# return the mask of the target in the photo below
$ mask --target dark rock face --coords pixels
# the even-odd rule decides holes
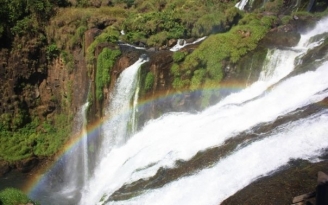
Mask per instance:
[[[21,48],[9,49],[3,48],[0,52],[0,61],[2,65],[0,80],[0,93],[1,105],[0,114],[8,114],[14,118],[17,113],[28,108],[34,108],[37,106],[36,99],[38,99],[40,95],[38,88],[40,84],[46,77],[46,71],[45,67],[46,63],[45,52],[41,49],[40,44],[42,42],[38,42],[34,39],[29,39],[24,38],[20,39],[15,39]],[[16,126],[23,126],[28,119],[25,119],[25,122]]]
[[[8,162],[0,161],[0,177],[6,174],[7,173],[11,170],[10,164]]]
[[[21,161],[16,164],[16,166],[17,170],[23,173],[29,172],[30,171],[35,167],[38,165],[39,161],[39,159],[35,157],[31,157],[33,158],[26,159]]]
[[[263,43],[269,46],[287,47],[291,47],[296,46],[300,38],[300,34],[298,33],[296,25],[290,24],[282,26],[281,26],[274,29],[266,35],[266,36],[263,41]]]

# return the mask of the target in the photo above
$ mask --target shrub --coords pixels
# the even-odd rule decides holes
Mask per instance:
[[[173,56],[173,61],[177,63],[182,61],[183,60],[184,60],[186,54],[184,52],[176,51],[178,52],[174,52],[172,58]]]
[[[47,55],[47,59],[50,60],[54,58],[58,57],[59,53],[60,53],[58,49],[56,44],[54,43],[53,43],[49,45],[48,46],[46,51]]]
[[[112,68],[114,65],[116,58],[121,54],[119,50],[111,50],[105,47],[99,55],[97,61],[96,83],[96,96],[97,100],[102,100],[103,98],[103,90],[104,86],[108,85],[110,81],[110,72]]]
[[[181,24],[180,19],[176,17],[175,13],[171,11],[164,11],[160,12],[150,12],[142,14],[132,14],[128,17],[124,23],[124,28],[126,31],[128,36],[130,32],[136,33],[140,36],[145,38],[149,38],[148,43],[152,45],[162,45],[167,39],[172,38],[179,38],[183,37],[185,31],[185,27]],[[133,34],[127,38],[128,40],[135,36]]]
[[[171,68],[170,70],[171,74],[173,74],[175,77],[180,76],[179,67],[179,65],[175,63],[174,63]]]
[[[120,34],[119,33],[115,28],[111,27],[107,27],[100,35],[96,37],[96,38],[90,45],[87,50],[86,57],[88,65],[93,64],[93,60],[95,59],[95,50],[97,46],[101,43],[108,42],[116,43]]]
[[[201,69],[194,71],[193,77],[192,77],[190,86],[191,90],[194,90],[200,87],[201,84],[203,83],[205,75],[206,75],[206,70],[204,69]]]
[[[183,80],[179,77],[175,77],[177,78],[174,78],[172,85],[174,89],[178,89],[176,90],[182,89],[189,85],[190,84],[190,80],[188,79]]]
[[[0,192],[0,204],[5,205],[10,205],[25,204],[30,203],[28,202],[35,203],[27,197],[23,192],[17,189],[11,188],[7,188]]]
[[[64,114],[55,116],[54,121],[47,121],[40,123],[39,118],[35,118],[29,123],[22,128],[18,129],[14,131],[0,130],[0,158],[7,161],[12,162],[20,160],[25,159],[33,155],[40,156],[50,156],[56,153],[60,148],[66,140],[71,133],[71,128],[72,120],[70,115]]]

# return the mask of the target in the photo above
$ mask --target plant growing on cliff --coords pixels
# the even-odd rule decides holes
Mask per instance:
[[[0,192],[0,204],[3,205],[10,205],[25,204],[30,203],[37,204],[30,199],[21,191],[17,189],[13,188],[7,188],[1,191]]]
[[[95,50],[98,45],[102,43],[116,43],[118,40],[120,33],[119,35],[119,31],[112,27],[107,27],[100,35],[96,37],[96,38],[90,45],[87,49],[86,56],[87,63],[89,68],[93,65],[95,58]]]
[[[144,91],[149,91],[153,86],[155,78],[155,76],[152,72],[148,72],[146,76],[144,89],[146,90]]]
[[[96,81],[96,96],[97,100],[102,100],[103,98],[103,88],[110,83],[110,72],[112,68],[114,65],[116,58],[122,53],[118,50],[111,50],[108,48],[104,48],[100,54],[99,55],[97,61]]]
[[[133,13],[128,17],[124,23],[124,28],[127,33],[126,40],[130,42],[147,41],[147,45],[162,45],[167,40],[173,38],[179,38],[183,37],[185,31],[185,27],[180,23],[181,19],[177,18],[175,13],[171,11],[164,11],[162,12],[150,12],[142,14],[140,13]]]
[[[5,129],[0,129],[0,160],[5,160],[11,162],[13,162],[31,157],[32,155],[40,157],[50,156],[56,153],[67,139],[67,137],[71,134],[72,116],[65,114],[55,115],[54,120],[42,122],[36,117],[29,123],[22,128],[12,131]]]
[[[50,60],[54,58],[58,57],[59,53],[60,53],[58,48],[56,44],[54,43],[53,43],[49,45],[48,46],[46,51],[47,55],[47,59]]]
[[[229,63],[235,63],[244,55],[248,52],[254,50],[257,46],[258,42],[263,38],[268,31],[275,20],[275,17],[262,16],[255,14],[246,14],[239,22],[237,26],[234,27],[228,32],[209,36],[194,52],[187,56],[183,62],[179,65],[180,76],[189,76],[188,71],[192,73],[191,83],[185,84],[183,86],[187,86],[191,89],[195,89],[199,86],[215,86],[221,81],[224,75],[223,69],[225,64]],[[182,84],[173,81],[173,87],[179,89]],[[171,71],[176,69],[171,69]]]
[[[172,56],[173,60],[173,61],[177,63],[182,61],[182,59],[183,61],[186,55],[184,52],[176,51],[178,52],[174,52]]]

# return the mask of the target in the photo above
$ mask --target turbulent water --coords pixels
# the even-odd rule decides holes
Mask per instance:
[[[163,185],[156,188],[141,187],[131,192],[127,188],[141,179],[146,181],[163,170],[178,168],[181,161],[188,163],[198,152],[225,145],[227,141],[235,138],[244,132],[251,132],[254,128],[263,124],[272,122],[281,116],[285,116],[309,105],[319,102],[328,96],[328,62],[322,59],[324,63],[315,70],[281,80],[290,73],[298,62],[298,57],[303,55],[310,49],[322,43],[322,39],[311,40],[311,37],[328,31],[328,19],[318,22],[318,26],[310,32],[301,36],[300,42],[296,47],[289,50],[270,50],[267,57],[267,61],[260,76],[259,81],[238,93],[232,94],[213,106],[198,114],[180,113],[170,113],[147,123],[142,130],[135,134],[119,146],[113,147],[103,154],[101,159],[92,176],[84,187],[80,203],[84,205],[97,204],[193,204],[201,205],[218,204],[256,179],[272,173],[293,159],[314,160],[322,154],[323,150],[328,148],[328,111],[324,109],[303,118],[284,123],[267,133],[261,133],[259,138],[249,141],[244,141],[231,151],[224,155],[209,167],[188,173],[173,181],[167,180]],[[124,116],[125,125],[105,126],[105,131],[116,132],[115,137],[126,137],[126,123],[128,119]],[[120,201],[114,201],[113,195],[124,191],[127,186],[126,196]],[[124,115],[126,111],[120,111],[119,115]],[[125,93],[122,89],[116,93]],[[109,109],[120,109],[121,106]],[[150,180],[149,184],[156,183]],[[122,135],[116,130],[121,130]]]
[[[110,97],[110,102],[106,111],[106,117],[109,117],[109,120],[105,122],[102,126],[102,131],[103,139],[100,151],[100,156],[102,157],[108,153],[114,147],[120,146],[126,142],[128,138],[128,128],[129,124],[134,125],[133,116],[133,112],[131,112],[130,105],[131,101],[134,101],[133,96],[137,98],[135,94],[137,90],[138,71],[141,65],[147,61],[147,57],[141,57],[139,60],[129,67],[124,70],[120,75],[115,86],[113,94]]]

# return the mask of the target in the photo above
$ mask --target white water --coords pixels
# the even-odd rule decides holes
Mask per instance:
[[[102,126],[102,130],[103,140],[101,149],[100,154],[102,156],[106,155],[113,147],[122,145],[126,142],[127,138],[127,133],[128,123],[131,117],[131,108],[130,104],[133,96],[136,90],[137,78],[137,74],[139,69],[141,65],[148,60],[141,58],[123,71],[120,75],[115,86],[114,91],[111,96],[109,105],[106,111],[106,117],[109,117],[109,120],[105,122]]]
[[[81,143],[77,144],[68,154],[67,160],[65,164],[64,177],[64,181],[65,185],[63,185],[64,189],[62,189],[60,194],[65,196],[69,198],[73,198],[75,196],[75,192],[85,185],[88,181],[89,177],[88,154],[88,147],[86,127],[87,124],[86,113],[89,104],[87,101],[79,110],[75,118],[75,127],[74,134],[78,135],[82,134],[82,139]]]
[[[288,54],[289,58],[279,63],[287,67],[278,66],[270,61],[267,65],[269,66],[261,75],[261,80],[242,92],[229,96],[214,106],[201,113],[195,115],[184,113],[172,113],[150,122],[140,132],[136,134],[123,146],[114,149],[103,158],[82,194],[81,204],[96,204],[105,195],[105,199],[124,184],[133,182],[139,179],[153,176],[160,167],[174,167],[176,160],[188,160],[201,150],[220,145],[226,140],[235,136],[241,132],[252,128],[260,123],[273,121],[279,116],[286,114],[296,109],[319,101],[328,95],[328,79],[323,77],[328,75],[328,64],[326,63],[313,72],[309,72],[293,77],[281,82],[270,90],[266,89],[271,85],[287,75],[293,68],[293,63],[296,56],[305,52],[307,48],[299,45],[300,49],[294,55]],[[212,168],[204,170],[195,175],[173,182],[160,189],[153,190],[146,194],[126,202],[126,204],[217,204],[227,197],[234,193],[262,175],[266,175],[287,163],[291,158],[302,158],[307,159],[318,156],[321,148],[327,148],[328,144],[321,141],[328,142],[327,135],[327,113],[309,119],[300,120],[282,129],[277,133],[261,141],[255,142],[244,148],[233,153],[225,159],[220,161]],[[269,65],[275,66],[274,72]],[[309,39],[306,34],[301,37]],[[208,189],[203,188],[209,183]],[[291,149],[291,144],[297,145]],[[284,55],[283,51],[278,55]],[[269,55],[273,55],[272,51]]]
[[[83,116],[82,114],[83,119],[82,134],[82,147],[83,153],[82,151],[83,157],[83,169],[84,173],[83,178],[83,184],[85,184],[88,182],[89,176],[89,168],[88,151],[88,140],[86,127],[87,123],[87,116],[86,118],[87,110],[89,105],[89,101],[82,106],[82,110]]]
[[[239,9],[240,10],[244,10],[244,7],[247,5],[248,1],[249,0],[242,0],[236,4],[235,7]]]
[[[143,47],[136,46],[126,43],[122,43],[119,45],[127,46],[140,50],[144,50],[147,48]]]
[[[138,82],[137,85],[133,99],[132,115],[130,120],[131,124],[131,133],[135,133],[137,125],[136,118],[136,114],[138,110],[137,106],[138,106],[139,93],[140,89],[139,84]],[[139,82],[139,79],[136,81]],[[138,76],[139,78],[139,75]]]
[[[187,43],[186,40],[182,39],[178,39],[177,44],[169,50],[174,52],[178,51],[188,45],[196,44],[197,43],[203,41],[206,37],[207,36],[200,38],[194,41],[195,42]]]
[[[183,204],[194,205],[218,205],[225,199],[249,184],[256,179],[264,176],[286,164],[292,159],[312,159],[320,155],[322,150],[328,147],[328,112],[326,111],[310,118],[301,120],[283,127],[278,133],[256,142],[240,150],[236,151],[229,156],[222,160],[213,167],[202,171],[192,176],[182,178],[159,189],[153,190],[139,197],[134,198],[128,201],[107,203],[118,205],[126,204],[145,205],[168,205],[179,205]]]

